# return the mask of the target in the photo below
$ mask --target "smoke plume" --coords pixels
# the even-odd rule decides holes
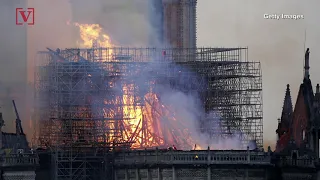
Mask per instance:
[[[207,113],[204,110],[203,104],[200,98],[201,88],[205,88],[207,84],[201,84],[200,77],[190,69],[177,65],[172,59],[168,58],[164,60],[160,57],[155,57],[145,66],[136,68],[136,66],[131,66],[130,72],[139,72],[133,79],[127,76],[122,78],[128,80],[139,87],[139,91],[144,92],[150,91],[150,82],[156,82],[153,90],[156,94],[164,108],[169,108],[167,109],[173,113],[168,115],[162,115],[161,124],[162,131],[169,128],[170,130],[175,131],[187,129],[188,133],[187,136],[178,136],[186,142],[190,142],[195,143],[188,147],[183,144],[176,144],[176,146],[188,150],[192,149],[194,144],[203,148],[207,148],[208,146],[212,149],[239,149],[243,148],[240,140],[241,136],[241,132],[232,132],[228,135],[226,135],[227,130],[222,128],[221,124],[223,120],[223,118],[217,114],[219,113],[214,111]],[[182,123],[179,127],[171,126],[172,118]],[[113,91],[118,91],[122,88],[117,88]],[[191,139],[187,139],[189,135]]]
[[[70,20],[73,22],[89,24],[99,24],[110,37],[119,44],[123,46],[139,47],[140,46],[148,47],[152,41],[152,46],[157,45],[158,47],[171,46],[167,44],[159,44],[160,40],[159,30],[161,25],[159,16],[156,12],[156,8],[149,1],[143,0],[135,0],[129,1],[125,0],[111,1],[97,1],[71,1],[68,8],[65,5],[66,11],[69,7],[69,12],[64,11],[69,19],[62,17],[62,13],[57,17],[44,18],[38,19],[38,24],[41,23],[48,25],[48,31],[53,31],[50,37],[43,33],[44,29],[43,25],[35,26],[33,31],[37,32],[37,37],[42,36],[50,41],[47,42],[37,43],[37,51],[47,46],[54,48],[74,47],[75,42],[79,40],[79,36],[72,35],[73,33],[77,34],[73,27],[63,24]],[[228,137],[222,138],[221,132],[225,131],[219,126],[214,126],[219,123],[223,118],[214,116],[215,112],[205,113],[197,90],[207,85],[192,82],[203,82],[198,80],[198,76],[190,70],[182,67],[175,64],[173,59],[167,59],[164,61],[158,57],[153,57],[148,65],[139,70],[132,66],[126,71],[136,72],[140,73],[133,79],[128,79],[137,86],[142,93],[150,91],[149,82],[156,80],[157,82],[154,90],[163,105],[173,112],[176,119],[182,122],[181,129],[186,128],[194,142],[204,148],[210,146],[214,149],[239,149],[239,137],[233,134]],[[178,127],[171,127],[169,121],[168,117],[161,117],[162,128],[168,128],[173,130]],[[211,129],[202,129],[200,122],[201,120],[211,122],[210,126],[216,127]],[[117,86],[112,89],[117,94],[123,94],[123,89]],[[39,6],[55,7],[55,5],[46,2]],[[56,24],[49,24],[48,20],[59,23],[59,29]],[[171,77],[169,72],[176,75]],[[188,137],[179,137],[183,139]],[[59,35],[59,38],[54,37]],[[99,99],[99,97],[94,98]]]
[[[318,0],[311,0],[307,2],[295,0],[272,1],[262,1],[246,0],[242,1],[232,0],[218,1],[204,0],[198,2],[198,29],[198,45],[203,46],[222,46],[227,47],[248,46],[250,59],[262,62],[264,98],[264,133],[267,143],[276,142],[275,132],[277,120],[281,113],[282,101],[285,90],[285,85],[289,83],[292,88],[292,96],[294,102],[302,76],[302,65],[304,41],[304,31],[307,30],[306,47],[310,47],[311,51],[311,77],[314,83],[320,81],[317,71],[319,64],[316,60],[320,57],[317,53],[320,26],[316,23],[320,13],[316,8],[320,5]],[[33,81],[33,61],[38,50],[43,50],[47,47],[57,48],[76,47],[76,33],[71,26],[66,25],[67,21],[73,20],[82,23],[100,23],[108,34],[115,40],[123,44],[142,46],[148,41],[146,34],[153,34],[146,31],[151,28],[147,20],[149,16],[147,0],[120,0],[114,1],[110,0],[98,1],[100,0],[89,1],[85,4],[80,0],[70,3],[64,0],[29,0],[28,7],[36,8],[35,25],[28,27],[28,48],[23,42],[24,37],[23,28],[15,25],[15,8],[24,6],[24,0],[18,1],[5,0],[0,2],[0,15],[1,30],[0,39],[1,65],[0,69],[1,95],[5,96],[7,89],[12,88],[15,94],[24,94],[26,72],[22,69],[28,69],[28,81]],[[306,15],[304,20],[266,20],[262,18],[265,13],[277,13],[300,14]],[[13,121],[14,117],[10,97],[1,106],[8,129],[14,130]],[[74,15],[71,8],[73,4],[78,4],[79,13]],[[24,65],[25,59],[24,51],[28,51],[28,65]],[[21,103],[16,99],[19,110],[22,111]],[[27,117],[21,112],[21,117],[24,123]],[[31,130],[25,132],[32,134]],[[23,125],[28,128],[28,123]]]
[[[115,1],[109,0],[95,0],[91,1],[77,0],[69,2],[64,0],[58,0],[54,1],[48,0],[37,1],[33,0],[29,0],[28,7],[35,7],[35,26],[28,26],[28,47],[22,43],[23,30],[21,26],[14,25],[15,8],[23,6],[23,4],[7,5],[14,1],[5,1],[1,5],[1,27],[4,33],[0,35],[1,41],[0,49],[2,54],[1,63],[1,80],[4,88],[13,87],[17,91],[22,91],[22,100],[32,96],[26,95],[25,88],[16,88],[20,86],[25,87],[28,81],[33,81],[34,77],[33,67],[36,52],[40,50],[45,50],[46,46],[54,49],[58,48],[76,47],[76,42],[79,38],[76,29],[65,22],[70,21],[91,24],[99,24],[103,27],[105,32],[115,41],[124,46],[149,46],[150,36],[157,40],[158,34],[155,30],[161,25],[150,23],[150,16],[152,13],[151,5],[149,0],[119,0]],[[161,84],[156,88],[162,99],[163,103],[173,107],[177,113],[177,117],[184,119],[185,124],[189,129],[195,139],[204,139],[198,134],[199,130],[198,120],[207,116],[201,109],[203,108],[198,104],[199,99],[196,92],[191,94],[183,90],[189,83],[189,74],[191,74],[188,69],[184,69],[183,72],[189,72],[174,80],[180,84],[173,88],[168,88],[168,84]],[[154,72],[164,69],[169,64],[152,62],[150,65]],[[136,83],[143,83],[149,79],[136,79]],[[33,134],[33,130],[25,130],[29,137]],[[26,103],[28,107],[32,106],[31,97]],[[28,119],[27,115],[21,115],[23,122]],[[159,19],[155,13],[151,20]],[[148,72],[144,72],[140,76],[149,76]],[[225,38],[230,35],[223,36],[221,31],[219,35]],[[209,141],[206,141],[205,145],[210,145]],[[8,119],[15,119],[13,115]],[[24,127],[31,127],[28,125],[24,124]],[[158,74],[150,74],[155,77]],[[204,12],[201,9],[197,12]],[[12,107],[9,101],[8,106]],[[157,61],[156,56],[153,61]],[[190,92],[194,89],[189,88]],[[17,102],[18,106],[22,103]],[[233,42],[231,40],[225,42]],[[24,62],[28,59],[28,63]],[[28,76],[26,71],[28,68]],[[27,107],[25,111],[29,111]],[[199,34],[200,38],[203,35]]]
[[[240,131],[236,131],[232,132],[222,126],[223,117],[220,115],[218,110],[214,111],[212,111],[206,114],[205,115],[204,120],[203,120],[201,125],[203,130],[201,134],[200,135],[200,139],[197,139],[197,141],[201,147],[210,147],[210,149],[214,149],[225,150],[232,149],[237,150],[246,148],[241,144],[241,140],[243,133],[242,135]]]

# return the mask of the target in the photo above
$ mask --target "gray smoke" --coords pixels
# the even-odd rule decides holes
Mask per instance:
[[[317,52],[320,37],[319,33],[320,27],[318,23],[319,12],[316,8],[320,5],[320,1],[312,0],[306,2],[297,0],[267,1],[244,0],[244,1],[231,0],[219,1],[203,0],[198,2],[198,30],[198,45],[203,46],[222,46],[226,47],[249,46],[249,59],[262,62],[264,93],[264,129],[265,141],[272,142],[276,140],[274,131],[277,125],[277,119],[280,115],[286,83],[291,84],[293,101],[295,100],[298,88],[302,78],[302,64],[304,41],[304,32],[307,28],[307,37],[306,46],[311,48],[310,62],[311,68],[311,77],[314,83],[319,82],[318,70],[320,65],[316,60],[320,58]],[[103,25],[105,31],[110,34],[112,38],[124,44],[144,45],[147,40],[146,36],[150,28],[147,22],[149,12],[142,7],[148,6],[148,0],[118,0],[90,1],[85,5],[79,0],[78,7],[83,15],[72,15],[70,2],[63,0],[28,1],[28,7],[34,7],[36,11],[35,26],[28,28],[28,80],[33,81],[33,60],[37,51],[50,47],[54,48],[76,47],[76,31],[65,23],[73,19],[82,23],[99,23]],[[21,86],[26,76],[20,69],[26,68],[23,64],[25,60],[23,52],[25,48],[22,42],[21,27],[15,27],[15,7],[22,7],[17,0],[7,1],[1,1],[0,10],[2,15],[0,19],[1,25],[0,43],[1,61],[0,73],[1,83],[1,94],[5,93],[7,88]],[[305,14],[305,20],[263,20],[263,13],[286,13]],[[7,122],[15,118],[11,110],[11,117],[5,117]],[[12,110],[11,102],[7,101],[7,108]],[[16,92],[22,88],[14,88]],[[18,5],[11,5],[15,1]],[[17,102],[20,108],[21,103]],[[10,127],[9,122],[6,128]],[[124,3],[128,4],[125,8]]]
[[[150,82],[154,79],[156,80],[156,84],[154,90],[159,98],[160,103],[172,113],[167,118],[164,114],[161,121],[162,125],[163,131],[168,128],[173,131],[188,129],[190,135],[193,139],[199,135],[199,121],[203,113],[203,108],[201,108],[199,99],[197,98],[199,92],[194,90],[194,86],[200,87],[204,87],[204,84],[197,84],[191,83],[193,79],[197,79],[194,73],[190,72],[190,70],[180,67],[172,62],[161,62],[157,61],[157,57],[155,57],[153,61],[149,63],[148,67],[148,71],[142,71],[138,78],[134,81],[140,86],[138,87],[148,91],[149,87],[144,82]],[[171,116],[176,119],[176,120],[180,122],[180,126],[176,127],[170,126],[170,121],[173,121]],[[183,148],[187,148],[186,144],[176,144],[177,147]],[[188,137],[181,135],[176,135],[182,139],[187,140]],[[189,147],[190,150],[193,147]],[[170,76],[171,73],[174,75]]]
[[[50,2],[37,3],[33,5],[38,9],[38,14],[42,14],[59,9],[60,13],[55,16],[43,16],[36,18],[36,26],[33,27],[32,36],[35,39],[46,39],[45,43],[36,41],[31,51],[40,50],[47,46],[54,48],[74,47],[76,40],[79,40],[79,36],[72,35],[77,33],[73,27],[65,24],[69,21],[90,24],[100,24],[108,35],[119,44],[125,46],[148,46],[151,39],[154,44],[158,45],[158,41],[159,35],[157,30],[161,24],[155,21],[159,21],[159,14],[151,14],[154,7],[148,0],[137,0],[97,1],[73,1],[69,4],[65,4],[61,1],[56,1],[57,5]],[[188,128],[191,136],[198,145],[205,146],[212,146],[216,149],[238,149],[230,145],[239,145],[233,142],[236,137],[234,136],[224,139],[219,139],[220,125],[206,133],[201,133],[199,121],[202,119],[215,122],[220,121],[220,118],[215,121],[212,121],[217,117],[211,117],[211,113],[205,113],[203,106],[199,98],[199,92],[193,87],[205,87],[205,85],[192,83],[190,82],[202,82],[197,80],[199,77],[188,69],[179,66],[173,63],[170,59],[164,62],[160,61],[159,57],[153,57],[150,63],[141,70],[140,70],[139,75],[132,79],[133,83],[139,86],[139,90],[146,93],[149,89],[148,83],[155,79],[158,81],[154,90],[159,97],[161,103],[175,114],[175,118],[182,122],[181,129]],[[170,117],[162,117],[162,122],[163,128],[171,128],[173,131],[175,127],[170,127],[169,120]],[[123,93],[121,87],[117,87],[112,90],[119,94]],[[130,67],[132,72],[136,71],[135,67]],[[175,74],[174,76],[169,76],[168,72]],[[217,138],[212,138],[212,134],[219,137]],[[220,143],[227,140],[227,143]]]
[[[9,132],[15,132],[15,127],[14,123],[16,118],[13,109],[12,100],[13,98],[16,102],[20,116],[24,119],[23,123],[26,128],[28,127],[28,120],[26,107],[28,103],[26,98],[27,88],[27,44],[26,27],[18,26],[16,24],[16,8],[22,7],[24,3],[23,1],[0,1],[0,6],[0,55],[1,53],[0,62],[0,111],[3,112],[3,116],[5,121],[5,126],[2,130]]]
[[[149,20],[151,3],[147,0],[125,0],[109,1],[111,0],[103,1],[98,0],[90,1],[79,1],[75,0],[71,2],[71,7],[73,10],[72,21],[80,23],[93,24],[99,24],[104,30],[108,35],[111,35],[112,39],[120,45],[129,46],[127,45],[138,47],[147,45],[149,36],[152,36],[153,29],[152,28]]]
[[[307,46],[311,48],[310,62],[311,66],[311,77],[314,83],[320,81],[317,70],[319,65],[316,60],[320,58],[317,52],[320,29],[318,23],[319,12],[315,8],[320,6],[319,1],[311,0],[307,2],[286,0],[280,2],[275,0],[261,2],[252,0],[239,1],[233,0],[214,2],[210,0],[198,1],[198,45],[203,46],[223,46],[227,47],[244,46],[249,46],[249,60],[262,61],[264,93],[264,115],[265,139],[271,142],[275,141],[276,120],[280,114],[286,84],[290,82],[294,101],[296,96],[298,87],[302,77],[302,66],[304,34],[304,30],[307,29]],[[157,35],[152,33],[154,29],[148,22],[149,14],[149,0],[100,0],[88,1],[80,0],[70,3],[64,0],[42,0],[28,2],[28,7],[34,7],[36,11],[35,25],[28,28],[28,80],[33,82],[33,61],[38,50],[43,50],[47,47],[56,48],[76,47],[76,41],[79,37],[76,29],[65,23],[71,20],[81,23],[97,23],[101,24],[105,32],[110,35],[113,40],[124,46],[146,46],[150,36]],[[15,7],[7,5],[16,1],[3,1],[0,6],[1,12],[1,32],[0,37],[1,65],[0,69],[2,88],[15,87],[15,91],[19,91],[24,88],[16,88],[20,86],[26,86],[21,83],[26,76],[20,69],[27,67],[23,63],[25,59],[23,53],[25,47],[22,42],[21,27],[16,27],[14,23],[15,19]],[[263,20],[263,13],[283,13],[305,14],[305,20],[289,20],[285,21]],[[77,4],[78,14],[73,13],[71,9],[72,4]],[[12,110],[11,102],[7,101],[8,109]],[[12,117],[5,119],[11,121],[15,118],[11,110]],[[21,110],[20,103],[16,102]]]
[[[223,118],[219,116],[218,111],[214,111],[207,113],[204,110],[203,104],[199,97],[204,88],[205,90],[206,84],[201,84],[200,77],[189,69],[176,64],[169,58],[163,59],[161,57],[153,57],[148,64],[140,67],[136,65],[132,66],[128,65],[129,69],[127,71],[138,73],[121,78],[127,80],[124,82],[130,82],[138,87],[140,94],[143,98],[143,92],[150,92],[150,82],[155,82],[155,85],[152,90],[157,96],[162,107],[167,109],[173,113],[161,115],[161,131],[168,129],[180,139],[187,142],[191,138],[193,144],[175,144],[179,148],[188,150],[192,149],[194,144],[203,148],[207,148],[208,146],[212,149],[240,149],[242,148],[240,139],[242,134],[239,132],[232,132],[226,135],[227,130],[222,128],[222,122]],[[112,89],[117,94],[123,94],[121,86]],[[188,133],[182,134],[176,134],[173,132],[183,131],[187,129]],[[122,80],[114,84],[122,84]],[[164,137],[162,138],[167,139],[168,137]],[[168,134],[163,135],[167,136]]]
[[[59,48],[64,49],[64,48],[77,47],[77,41],[80,40],[78,28],[68,24],[67,22],[74,22],[92,24],[98,24],[103,27],[104,32],[111,36],[112,40],[121,45],[128,46],[146,46],[148,42],[148,35],[152,31],[148,21],[149,10],[146,6],[150,6],[149,1],[145,0],[121,0],[113,1],[109,0],[103,1],[96,0],[92,1],[73,1],[57,0],[55,1],[47,0],[41,1],[29,1],[27,6],[35,8],[35,26],[28,26],[28,41],[27,52],[28,66],[22,65],[24,68],[28,67],[28,80],[31,82],[29,87],[33,87],[35,58],[37,58],[36,53],[49,47],[53,49]],[[7,61],[7,59],[17,59],[12,55],[19,55],[16,50],[21,48],[21,38],[16,35],[20,33],[11,34],[8,32],[15,32],[11,29],[17,27],[14,25],[15,7],[1,6],[3,15],[1,17],[12,27],[7,30],[5,34],[0,34],[0,38],[6,38],[5,41],[1,41],[4,48],[0,48],[5,52],[13,52],[5,56],[2,55],[1,63],[3,60],[7,66],[6,68],[1,68],[2,77],[9,77],[1,79],[8,79],[16,77],[27,77],[26,75],[17,75],[20,71],[13,70],[22,64],[11,61]],[[30,101],[27,106],[32,107],[32,93],[29,93]],[[34,130],[25,131],[29,137],[32,136]],[[9,17],[9,12],[13,13]],[[27,0],[21,0],[22,3]],[[14,118],[13,114],[10,119]],[[25,119],[28,117],[21,117]],[[22,5],[18,5],[20,8]],[[5,26],[1,26],[3,29]]]
[[[241,139],[243,135],[240,131],[233,131],[233,132],[229,130],[225,127],[223,125],[225,122],[222,117],[218,110],[213,110],[210,112],[203,115],[205,115],[203,118],[201,126],[202,126],[202,132],[198,138],[197,141],[202,148],[205,148],[210,147],[210,149],[228,150],[229,149],[238,150],[246,148],[242,145]]]

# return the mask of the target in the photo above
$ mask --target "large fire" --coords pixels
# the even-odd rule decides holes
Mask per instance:
[[[80,42],[78,42],[81,47],[86,48],[91,48],[95,42],[96,43],[101,47],[107,48],[111,48],[115,46],[111,43],[111,41],[110,37],[102,32],[103,29],[102,28],[99,24],[84,24],[74,23],[75,26],[79,27],[80,35],[82,41]]]
[[[120,128],[124,129],[120,134],[123,141],[130,143],[132,148],[136,148],[140,149],[145,148],[158,147],[162,148],[174,145],[179,148],[183,149],[188,148],[192,148],[196,145],[191,138],[187,128],[183,126],[183,120],[179,119],[176,119],[174,113],[170,111],[170,108],[161,103],[156,94],[151,92],[147,93],[144,97],[143,103],[138,104],[136,101],[136,96],[134,90],[134,84],[122,84],[122,90],[123,94],[121,98],[116,98],[116,102],[105,100],[106,105],[111,104],[111,103],[120,105],[122,107],[115,110],[119,112],[113,112],[111,116],[115,119],[120,113],[123,119],[119,122],[114,120],[118,124],[107,125],[113,127],[106,127],[107,129]],[[105,55],[112,57],[114,53],[111,48],[115,46],[115,45],[111,43],[111,37],[104,33],[103,30],[99,24],[84,24],[74,23],[75,26],[79,27],[81,41],[79,45],[83,48],[92,48],[94,45],[102,48],[110,48],[110,51]],[[119,141],[118,136],[106,135],[107,139],[103,141],[112,142]]]

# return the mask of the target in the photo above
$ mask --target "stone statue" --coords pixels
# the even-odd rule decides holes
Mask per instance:
[[[310,51],[309,53],[309,48],[307,48],[305,55],[305,60],[309,59],[309,57]]]
[[[309,67],[310,69],[309,64],[309,57],[310,51],[309,53],[309,48],[307,48],[305,55],[305,59],[304,62],[305,60],[304,65],[304,74],[305,72],[304,77],[305,79],[309,79]]]

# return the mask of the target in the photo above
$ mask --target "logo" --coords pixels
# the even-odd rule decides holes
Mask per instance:
[[[27,10],[26,10],[23,8],[16,8],[16,25],[21,25],[25,24],[30,25],[34,25],[34,8],[27,8]]]

